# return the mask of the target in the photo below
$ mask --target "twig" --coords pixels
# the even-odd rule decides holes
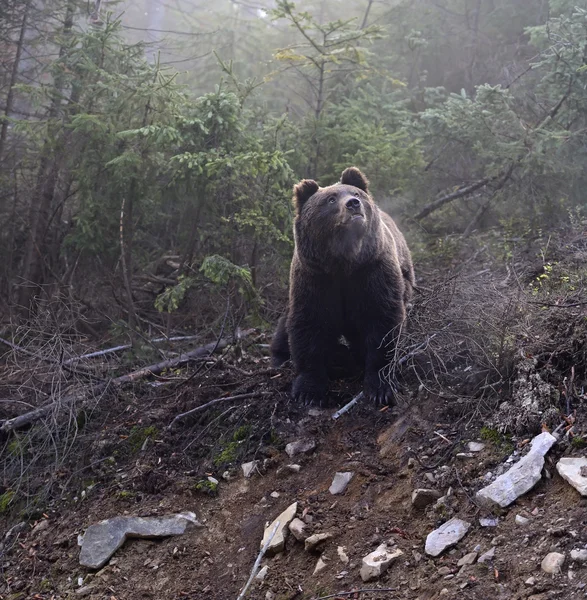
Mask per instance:
[[[237,600],[243,600],[251,584],[259,569],[260,564],[263,557],[272,540],[275,535],[278,528],[280,524],[280,521],[276,521],[272,530],[267,540],[261,549],[254,564],[249,578],[247,582],[237,598]]]
[[[359,394],[358,394],[348,403],[332,415],[332,420],[337,420],[341,416],[347,412],[365,396],[362,390]]]
[[[318,597],[311,600],[326,600],[331,598],[335,598],[341,596],[350,596],[355,594],[368,593],[376,593],[392,591],[396,591],[399,589],[394,587],[395,588],[380,588],[376,589],[366,588],[360,589],[344,592],[340,592],[333,594],[325,596]]]
[[[176,416],[171,422],[168,427],[170,429],[179,421],[200,411],[204,410],[217,403],[229,401],[239,400],[270,395],[270,392],[252,392],[250,393],[240,394],[232,396],[223,397],[217,398]]]

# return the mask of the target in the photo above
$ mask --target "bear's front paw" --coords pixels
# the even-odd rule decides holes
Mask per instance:
[[[302,373],[295,378],[292,388],[292,396],[295,400],[300,402],[305,405],[313,403],[319,403],[325,398],[328,386],[328,378],[317,376],[313,374],[306,374]]]
[[[364,394],[366,398],[377,404],[391,404],[398,390],[398,386],[396,381],[387,377],[384,378],[379,376],[379,373],[370,374],[365,376],[364,385]]]

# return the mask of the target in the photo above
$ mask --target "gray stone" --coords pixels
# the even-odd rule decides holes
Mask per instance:
[[[268,567],[269,566],[265,565],[259,571],[255,577],[255,579],[261,582],[264,580],[268,572]]]
[[[294,518],[297,510],[297,502],[294,502],[277,517],[265,530],[263,538],[259,547],[263,548],[275,526],[278,523],[275,534],[272,539],[267,548],[266,553],[269,556],[283,551],[285,547],[285,536],[287,531],[287,527]]]
[[[503,508],[509,505],[522,495],[529,491],[541,478],[541,474],[544,463],[544,456],[558,439],[546,431],[533,438],[530,451],[507,471],[497,478],[493,483],[477,492],[476,498],[479,503],[491,508],[497,505]]]
[[[541,567],[544,572],[550,574],[556,574],[560,573],[565,560],[565,555],[557,552],[551,552],[545,556],[541,563]]]
[[[421,488],[419,489],[415,489],[412,493],[412,499],[411,497],[412,504],[415,508],[422,509],[431,504],[440,498],[441,494],[437,490]]]
[[[530,577],[523,583],[528,586],[533,586],[536,584],[536,580],[535,577]]]
[[[388,568],[393,562],[403,555],[402,551],[398,549],[389,551],[386,544],[382,544],[377,549],[366,556],[362,560],[362,565],[360,571],[360,575],[363,582],[367,582],[379,578]]]
[[[485,448],[485,444],[483,443],[471,441],[467,443],[467,450],[470,452],[480,452]]]
[[[117,517],[105,520],[88,527],[83,538],[79,560],[81,565],[95,569],[101,568],[124,543],[128,537],[151,538],[164,537],[183,534],[189,521],[199,525],[193,512],[163,517]]]
[[[466,565],[470,565],[474,564],[476,559],[478,555],[477,552],[470,552],[462,557],[457,563],[457,566],[461,567]]]
[[[440,527],[428,534],[425,545],[425,552],[431,556],[438,556],[446,549],[454,545],[464,537],[470,527],[470,523],[457,518],[452,518]]]
[[[341,494],[345,492],[348,486],[354,475],[354,472],[337,472],[334,477],[331,485],[328,491],[333,495],[337,495]]]
[[[573,549],[575,550],[571,550],[570,555],[572,560],[579,562],[587,562],[587,549]]]
[[[298,518],[294,518],[289,525],[289,530],[295,538],[299,541],[303,541],[309,536],[305,533],[306,523]]]
[[[260,461],[256,460],[245,463],[243,463],[241,467],[245,478],[250,478],[257,469]]]
[[[529,524],[531,520],[519,514],[515,516],[515,523],[518,525],[524,526]]]
[[[578,458],[568,457],[560,459],[556,466],[557,470],[561,477],[574,487],[582,496],[587,496],[587,477],[582,473],[586,473],[587,469],[587,458],[577,457]]]
[[[497,518],[479,518],[479,522],[482,527],[497,527],[499,522]]]
[[[333,537],[333,533],[319,533],[310,536],[306,538],[305,542],[304,547],[306,551],[311,551],[315,549],[319,544]]]
[[[49,527],[49,522],[47,519],[43,519],[33,528],[32,533],[32,534],[36,534],[40,533],[45,530]]]
[[[456,457],[462,459],[470,459],[475,457],[475,454],[471,452],[461,452],[456,454]]]
[[[483,554],[479,557],[477,562],[480,563],[492,562],[495,556],[496,549],[494,545],[492,548]]]
[[[345,547],[341,546],[338,546],[337,551],[339,558],[343,564],[348,564],[349,560],[349,558],[345,551]]]
[[[292,442],[288,443],[285,448],[285,452],[287,453],[290,458],[296,455],[309,453],[316,449],[316,441],[312,439],[302,439]]]
[[[319,558],[316,564],[315,568],[313,572],[313,576],[317,574],[326,568],[326,562],[322,559],[324,558]]]
[[[438,575],[443,576],[443,577],[451,574],[452,572],[451,568],[447,566],[442,566],[437,570]]]

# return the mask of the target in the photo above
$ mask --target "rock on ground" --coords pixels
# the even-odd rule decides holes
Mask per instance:
[[[322,558],[319,558],[317,562],[314,570],[313,572],[314,576],[326,568],[326,564]]]
[[[416,508],[422,509],[431,504],[440,498],[441,494],[437,490],[420,488],[421,489],[415,489],[412,493],[412,505]]]
[[[395,560],[403,555],[402,551],[398,549],[389,551],[386,544],[382,544],[377,549],[366,556],[362,560],[362,565],[360,571],[360,575],[363,582],[371,581],[380,577]]]
[[[437,529],[428,534],[425,545],[425,552],[431,556],[439,556],[444,550],[460,541],[466,534],[471,524],[458,518],[452,518]]]
[[[570,555],[572,560],[579,562],[587,562],[587,549],[573,549],[575,550],[571,550]]]
[[[581,473],[587,473],[587,458],[577,457],[565,457],[560,459],[556,466],[557,470],[561,477],[567,481],[571,485],[583,496],[587,496],[587,477]]]
[[[328,491],[333,495],[338,495],[344,493],[354,475],[354,472],[337,472],[334,477],[331,485]]]
[[[289,530],[295,538],[299,541],[303,541],[309,536],[305,533],[306,523],[298,518],[294,518],[289,525]]]
[[[558,439],[546,431],[533,438],[530,451],[512,467],[488,486],[477,492],[476,497],[478,502],[490,508],[497,505],[503,508],[509,505],[522,495],[529,491],[541,478],[541,474],[544,464],[544,456]]]
[[[243,473],[244,477],[246,478],[250,478],[253,474],[257,468],[260,461],[256,460],[245,463],[244,462],[241,466]]]
[[[563,564],[565,560],[565,555],[557,552],[551,552],[545,556],[541,563],[541,567],[544,572],[550,574],[555,574],[560,573]]]
[[[495,552],[496,550],[494,545],[491,549],[484,553],[480,556],[477,562],[480,563],[492,562],[495,556]]]
[[[316,447],[316,441],[312,439],[302,439],[286,444],[285,451],[290,458],[296,455],[308,453],[313,451]]]
[[[326,541],[334,536],[330,533],[319,533],[309,536],[305,541],[305,545],[304,547],[306,551],[311,551],[315,549],[320,543]]]
[[[259,547],[263,548],[265,544],[270,537],[274,527],[278,523],[276,531],[266,551],[269,556],[283,551],[285,547],[285,537],[288,525],[294,518],[297,511],[297,502],[294,502],[279,515],[265,530],[263,538]]]
[[[181,514],[163,517],[117,517],[105,520],[88,527],[82,541],[79,563],[89,568],[97,569],[103,566],[110,558],[124,543],[128,537],[150,538],[163,537],[183,534],[189,521],[197,523],[194,513]]]

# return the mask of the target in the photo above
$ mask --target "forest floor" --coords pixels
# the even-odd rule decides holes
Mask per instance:
[[[418,281],[425,292],[414,307],[406,357],[418,342],[429,340],[422,357],[416,354],[402,367],[403,391],[394,406],[387,409],[361,402],[334,422],[331,415],[361,390],[360,379],[334,382],[327,404],[311,407],[297,405],[287,396],[293,375],[291,369],[271,370],[264,346],[269,339],[262,333],[226,350],[186,381],[192,367],[159,377],[157,387],[146,381],[101,395],[78,427],[75,439],[53,466],[31,473],[26,485],[33,491],[52,481],[44,502],[15,514],[4,509],[4,531],[21,522],[5,539],[1,561],[0,598],[46,600],[84,597],[97,600],[180,599],[236,600],[251,572],[266,525],[296,501],[297,515],[306,522],[306,534],[327,533],[333,535],[311,552],[289,534],[284,551],[261,562],[269,567],[264,580],[252,583],[248,599],[305,600],[327,597],[368,599],[531,600],[587,598],[587,564],[571,560],[570,550],[587,548],[587,500],[558,475],[555,466],[561,456],[582,456],[587,423],[586,380],[587,331],[584,291],[587,237],[567,234],[549,263],[526,258],[512,279],[510,269],[496,268],[487,252],[473,253],[465,269],[442,272],[421,268]],[[183,535],[156,540],[129,539],[102,569],[95,571],[80,567],[78,538],[92,523],[117,516],[159,516],[193,510],[200,526],[190,525]],[[492,513],[477,505],[474,493],[526,451],[528,441],[545,426],[551,430],[572,415],[574,439],[565,435],[548,453],[541,481],[508,508]],[[435,559],[424,552],[425,537],[453,515],[472,524],[466,536]],[[359,574],[362,558],[383,543],[404,552],[378,580],[363,583]],[[238,401],[222,401],[169,429],[174,416],[216,398],[255,393]],[[422,509],[412,505],[412,491],[421,488],[435,489],[442,499]],[[534,302],[525,289],[545,273],[558,283]],[[12,393],[24,372],[5,362],[2,395]],[[541,560],[552,551],[566,555],[562,569],[554,575],[541,570]],[[328,490],[337,471],[355,473],[345,493],[333,496]],[[468,330],[430,340],[433,335],[474,311]],[[312,451],[289,457],[284,448],[290,442],[308,439],[317,443]],[[3,498],[14,486],[11,462],[4,456]],[[250,478],[244,478],[241,465],[254,459],[260,462]],[[492,305],[492,313],[473,309],[480,296]],[[15,440],[24,440],[26,431],[5,444],[5,452],[16,454]],[[470,440],[485,444],[479,452],[467,452]],[[475,552],[471,565],[458,566],[460,558]],[[560,287],[560,277],[571,277],[574,289]],[[481,564],[475,559],[493,548],[494,556]],[[494,526],[482,526],[479,518],[497,518]],[[435,302],[427,314],[422,308],[434,296]],[[23,450],[21,464],[34,464]],[[314,574],[319,557],[326,565]],[[482,331],[474,340],[472,323]],[[287,469],[294,462],[300,471]]]

